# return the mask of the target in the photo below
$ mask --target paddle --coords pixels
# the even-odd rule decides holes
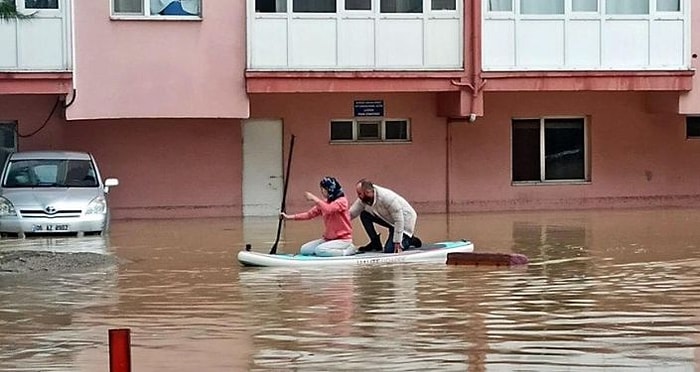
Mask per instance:
[[[290,146],[287,164],[286,173],[284,180],[283,196],[280,209],[281,213],[286,211],[286,200],[289,178],[292,157],[295,139],[295,137],[292,133],[291,137]],[[280,238],[281,228],[283,220],[279,217],[276,239],[269,253],[270,254],[276,254],[277,250],[278,243]]]

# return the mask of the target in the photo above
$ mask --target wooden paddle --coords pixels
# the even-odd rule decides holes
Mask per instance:
[[[281,204],[280,212],[286,212],[286,200],[289,178],[293,151],[295,139],[295,137],[292,133],[291,137],[290,146],[287,164],[286,173],[284,180],[283,196]],[[276,254],[281,231],[282,223],[283,222],[282,218],[279,218],[276,239],[269,253],[270,254]]]

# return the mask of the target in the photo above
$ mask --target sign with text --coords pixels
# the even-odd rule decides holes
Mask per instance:
[[[360,100],[358,101],[354,101],[354,117],[366,117],[371,116],[376,117],[380,117],[384,116],[384,100]]]

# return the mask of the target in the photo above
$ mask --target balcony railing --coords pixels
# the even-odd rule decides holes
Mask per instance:
[[[20,72],[67,71],[72,70],[71,45],[71,37],[70,0],[57,0],[42,2],[27,0],[17,0],[18,11],[27,14],[32,14],[32,18],[19,20],[0,21],[0,71]]]

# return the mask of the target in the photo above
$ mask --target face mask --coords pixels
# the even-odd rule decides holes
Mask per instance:
[[[360,198],[364,203],[368,205],[372,205],[374,201],[374,197],[366,196],[364,196]]]

